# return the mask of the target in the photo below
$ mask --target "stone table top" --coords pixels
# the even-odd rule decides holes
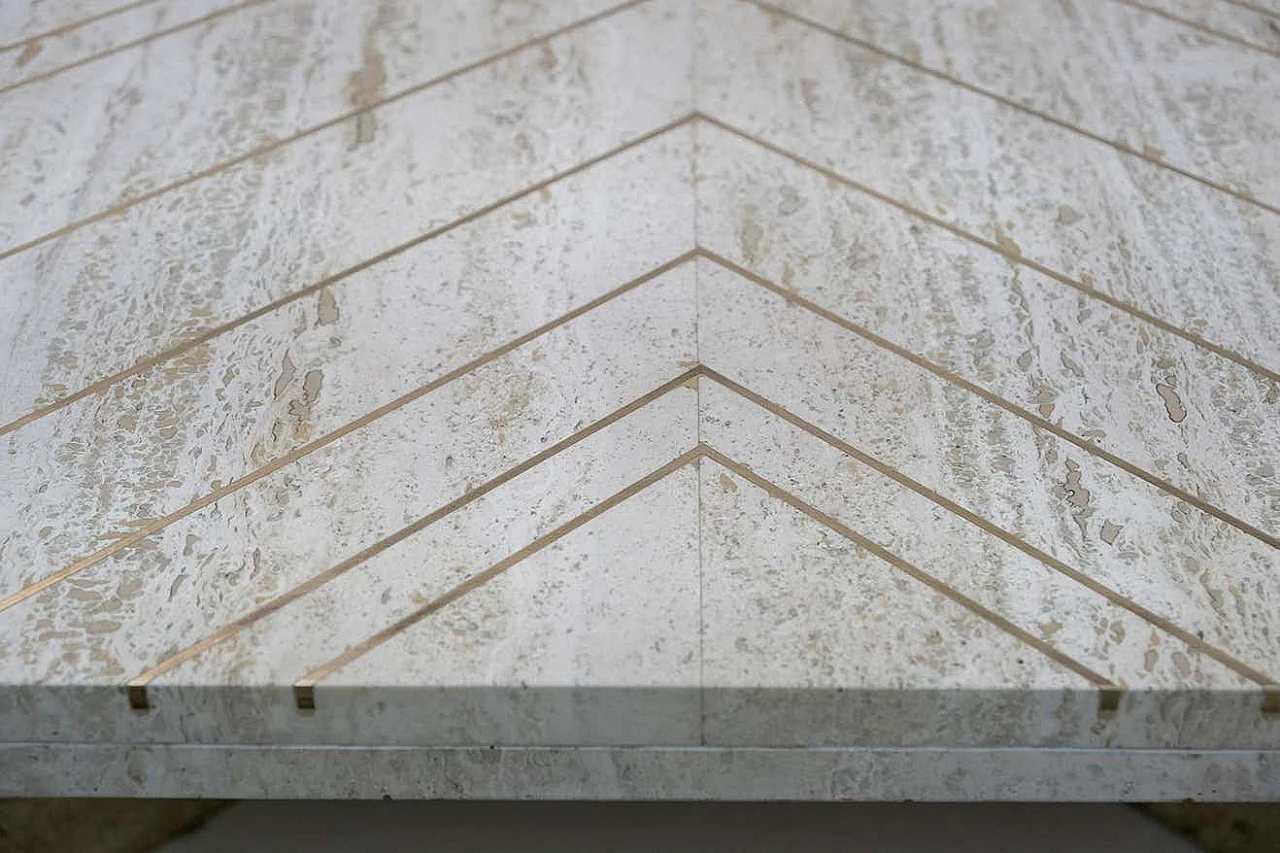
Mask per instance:
[[[1280,797],[1280,6],[1273,0],[1024,0],[565,0],[142,0],[13,0],[0,18],[0,794],[743,797]]]

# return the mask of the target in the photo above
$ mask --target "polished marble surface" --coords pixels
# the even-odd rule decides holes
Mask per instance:
[[[14,2],[0,18],[0,287],[0,760],[5,792],[246,795],[260,789],[342,797],[343,785],[298,781],[296,768],[342,761],[356,774],[401,762],[425,796],[459,773],[454,794],[536,796],[551,766],[572,777],[555,790],[587,797],[596,783],[630,798],[727,797],[943,796],[928,770],[945,757],[956,797],[1280,797],[1280,387],[1280,57],[1267,39],[1280,11],[1217,0],[842,2],[830,0],[533,1]],[[466,750],[506,749],[500,784]],[[754,790],[741,774],[762,772],[777,783]],[[637,778],[604,784],[635,758]],[[103,782],[124,761],[138,778]]]

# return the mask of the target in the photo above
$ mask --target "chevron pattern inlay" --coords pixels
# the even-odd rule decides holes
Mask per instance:
[[[288,0],[20,3],[0,39],[0,105],[11,119],[0,141],[0,288],[0,769],[6,743],[410,747],[964,748],[1274,750],[1280,747],[1280,116],[1280,48],[1245,7],[1156,0],[837,2],[833,0],[579,0],[545,3]]]

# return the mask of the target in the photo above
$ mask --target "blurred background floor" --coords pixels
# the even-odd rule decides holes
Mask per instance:
[[[1280,804],[1214,804],[1170,803],[1144,806],[1052,804],[725,804],[249,801],[233,803],[207,800],[0,800],[0,853],[172,853],[330,851],[505,850],[518,844],[523,851],[562,850],[794,850],[951,851],[965,853],[1035,850],[1044,853],[1120,851],[1127,853],[1267,853],[1280,850]]]
[[[1035,851],[1042,853],[1088,853],[1118,849],[1131,853],[1194,853],[1200,848],[1176,836],[1136,810],[1123,806],[874,804],[627,804],[605,803],[375,803],[257,802],[234,805],[194,832],[161,848],[163,853],[272,852],[336,853],[340,851],[497,850],[548,851],[581,850],[638,851],[779,851],[783,850],[989,853]]]
[[[1201,849],[1238,853],[1277,850],[1275,805],[1159,805],[1160,817],[1183,832],[1182,837],[1153,819],[1149,811],[1122,805],[760,804],[693,804],[258,801],[233,804],[211,801],[101,800],[0,800],[0,850],[4,853],[126,853],[301,852],[447,850],[499,851],[518,847],[523,851],[603,850],[618,851],[662,850],[807,851],[868,850],[902,853],[913,851],[1079,853],[1116,850],[1128,853],[1192,853]]]

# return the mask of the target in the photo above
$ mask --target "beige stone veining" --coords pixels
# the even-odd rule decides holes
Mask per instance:
[[[42,35],[0,49],[0,89],[24,85],[46,76],[57,74],[81,64],[86,64],[111,53],[128,50],[135,46],[237,11],[245,5],[276,0],[148,0],[140,4],[130,4],[119,12],[101,17],[79,18],[72,27],[57,28]]]
[[[1235,39],[1246,45],[1271,52],[1280,57],[1280,9],[1269,13],[1259,5],[1234,4],[1227,0],[1142,0],[1139,5],[1205,28],[1213,33]]]
[[[663,772],[678,773],[696,749],[742,780],[760,751],[799,756],[827,791],[931,792],[919,766],[853,784],[879,756],[925,750],[976,780],[1007,771],[1009,791],[1065,790],[1062,774],[1120,767],[1131,792],[1261,791],[1280,742],[1280,343],[1280,216],[1275,179],[1277,58],[1264,45],[1266,12],[1207,0],[876,3],[731,0],[427,3],[410,0],[156,0],[122,6],[72,0],[4,7],[0,60],[0,542],[0,769],[48,745],[78,792],[77,760],[111,773],[114,747],[134,748],[132,762],[186,761],[165,792],[243,792],[183,746],[251,752],[264,780],[328,750],[419,750],[411,761],[472,762],[467,791],[503,749],[667,751]],[[857,748],[861,770],[820,763]]]
[[[1280,68],[1275,58],[1208,35],[1145,10],[1113,0],[1031,0],[1013,5],[977,0],[907,3],[875,2],[851,7],[829,0],[784,0],[777,4],[958,79],[1043,112],[1160,162],[1166,162],[1273,206],[1280,204],[1280,190],[1275,163],[1278,126],[1270,105],[1280,96]]]

